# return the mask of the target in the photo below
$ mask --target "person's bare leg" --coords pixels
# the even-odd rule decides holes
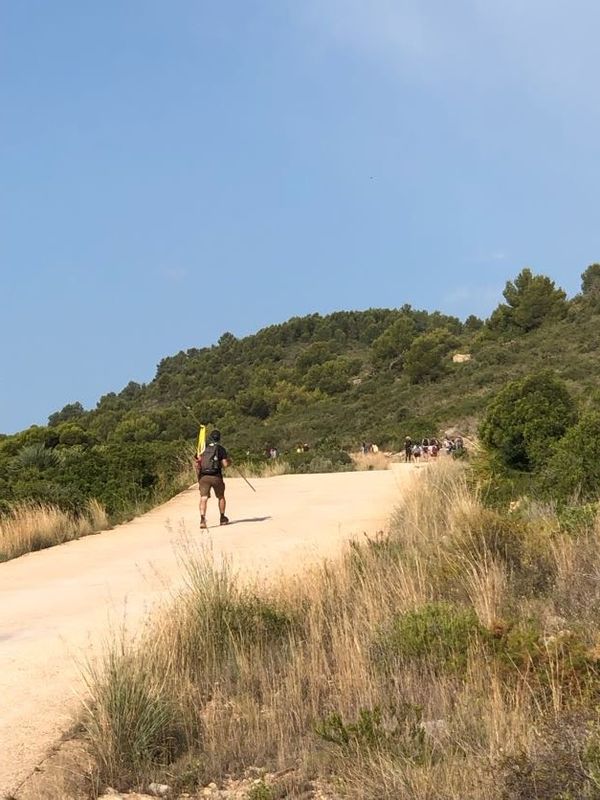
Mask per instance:
[[[200,521],[201,527],[206,526],[206,513],[207,507],[208,497],[201,496],[199,505],[200,513]]]
[[[219,498],[219,507],[221,518],[220,517],[221,524],[223,524],[228,521],[227,517],[225,516],[226,502],[225,496],[221,497],[223,498]]]

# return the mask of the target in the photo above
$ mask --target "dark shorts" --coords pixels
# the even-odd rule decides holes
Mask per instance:
[[[203,497],[210,497],[211,489],[214,490],[215,496],[219,499],[223,498],[225,493],[225,485],[222,475],[201,475],[198,482],[200,494]]]

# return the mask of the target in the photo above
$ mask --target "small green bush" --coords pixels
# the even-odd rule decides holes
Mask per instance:
[[[585,686],[595,694],[598,690],[599,669],[595,658],[590,652],[582,636],[576,630],[565,630],[549,636],[544,633],[538,620],[531,618],[518,621],[514,626],[509,626],[505,634],[490,640],[490,651],[504,671],[506,679],[513,673],[515,677],[527,673],[533,686],[534,681],[540,692],[555,691],[556,685],[561,685],[564,689],[580,691]]]
[[[507,632],[495,644],[495,654],[499,661],[511,669],[515,668],[522,670],[532,666],[538,667],[543,659],[542,630],[538,622],[533,619],[521,620],[517,625],[509,626]]]
[[[250,788],[247,794],[247,800],[274,800],[275,796],[272,788],[269,786],[261,779]]]
[[[31,467],[42,470],[58,466],[59,462],[59,455],[53,450],[48,448],[42,443],[34,443],[23,447],[15,457],[11,465],[14,469]]]
[[[578,536],[589,531],[593,528],[598,512],[598,503],[589,503],[581,505],[568,505],[563,507],[558,513],[558,517],[561,530],[573,536]]]
[[[376,662],[384,666],[397,662],[421,661],[435,669],[458,671],[466,667],[470,647],[474,642],[487,638],[487,633],[480,623],[473,609],[445,602],[435,602],[396,616],[388,627],[381,631],[376,639],[373,650]]]
[[[396,708],[391,708],[384,714],[379,707],[361,709],[356,720],[345,722],[339,712],[333,712],[316,725],[315,732],[323,740],[348,751],[365,750],[387,751],[415,763],[422,763],[430,750],[425,730],[421,723],[422,719],[422,708],[411,704],[403,704]]]
[[[235,646],[235,642],[243,642],[247,644],[268,643],[274,644],[286,636],[294,626],[294,621],[286,612],[267,600],[254,595],[244,595],[237,597],[215,598],[214,602],[197,611],[206,614],[211,636],[222,648],[228,650]]]

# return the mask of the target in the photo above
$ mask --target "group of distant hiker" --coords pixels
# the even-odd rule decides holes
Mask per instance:
[[[460,455],[464,450],[464,442],[461,436],[451,438],[446,436],[441,442],[435,437],[430,438],[426,437],[420,441],[413,441],[411,437],[407,436],[404,443],[404,454],[406,462],[419,462],[422,457],[424,461],[437,458],[440,452],[444,452],[449,455]]]
[[[375,454],[379,452],[379,448],[377,444],[363,441],[361,444],[360,451],[363,455],[374,453]]]

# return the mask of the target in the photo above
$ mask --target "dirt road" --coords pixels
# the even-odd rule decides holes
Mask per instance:
[[[256,480],[256,495],[240,479],[228,480],[228,513],[233,524],[199,532],[196,488],[190,489],[153,511],[113,530],[0,564],[0,798],[14,791],[44,758],[49,749],[71,725],[84,692],[79,666],[101,649],[104,638],[124,624],[133,630],[155,602],[180,585],[182,575],[177,552],[187,535],[194,540],[211,539],[215,558],[230,556],[234,567],[251,573],[293,571],[321,558],[335,554],[348,538],[384,527],[411,468],[401,464],[388,471],[280,477]],[[214,499],[209,504],[209,525],[219,519]]]

